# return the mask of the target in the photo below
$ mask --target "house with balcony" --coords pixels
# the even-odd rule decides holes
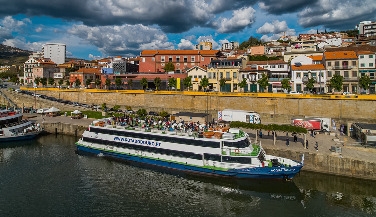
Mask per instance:
[[[248,61],[246,65],[247,65],[247,67],[253,70],[257,69],[258,72],[260,67],[261,68],[265,70],[261,70],[263,74],[264,73],[266,72],[269,79],[269,82],[270,86],[268,92],[279,92],[283,91],[282,88],[281,81],[284,79],[289,78],[289,72],[290,72],[288,63],[282,60],[269,60],[267,61]],[[260,76],[260,74],[257,75]]]
[[[202,88],[200,84],[201,80],[206,76],[209,79],[207,71],[207,70],[208,69],[196,66],[191,68],[186,71],[188,78],[190,75],[192,84],[192,90],[194,91],[198,91],[202,90]],[[213,83],[210,83],[210,81],[209,81],[210,85],[209,85],[208,89],[214,90],[213,87]],[[215,91],[217,91],[216,89]]]
[[[57,64],[54,63],[51,59],[47,58],[37,60],[38,63],[37,66],[33,67],[32,71],[33,81],[34,83],[35,78],[39,77],[40,78],[54,78],[54,74],[58,72]]]
[[[359,77],[365,76],[369,76],[372,82],[370,86],[369,93],[375,93],[376,77],[376,65],[375,67],[376,59],[376,53],[372,51],[360,51],[358,52],[359,72]],[[361,89],[358,91],[362,92],[366,92],[366,90]]]
[[[201,67],[207,67],[213,59],[214,60],[219,59],[222,53],[218,50],[143,50],[140,55],[139,70],[140,73],[150,74],[151,73],[159,73],[164,72],[165,65],[170,62],[175,66],[175,73],[185,73],[189,69],[196,66]]]
[[[255,65],[250,65],[252,66],[248,66],[239,70],[240,82],[244,79],[246,79],[247,83],[246,87],[244,88],[244,92],[261,92],[265,91],[263,90],[262,89],[257,82],[258,82],[258,80],[262,78],[263,74],[264,74],[268,75],[270,71],[267,69],[263,69],[265,68]]]
[[[209,86],[213,86],[212,87],[214,91],[229,92],[238,92],[239,90],[238,85],[241,81],[239,77],[239,72],[245,65],[245,59],[225,59],[223,60],[214,60],[210,62],[207,69],[207,73],[209,81]],[[221,80],[226,81],[221,87]]]
[[[328,86],[328,92],[336,91],[330,86],[330,80],[335,74],[343,76],[343,85],[342,92],[349,92],[358,93],[358,57],[355,51],[326,51],[324,53],[323,60],[325,65],[326,71],[327,82],[326,86]]]
[[[302,93],[303,92],[308,92],[308,90],[305,85],[306,85],[309,79],[313,78],[315,82],[314,81],[314,86],[312,91],[317,93],[320,92],[327,92],[326,81],[326,77],[325,68],[324,64],[319,63],[317,64],[311,57],[307,57],[302,55],[295,58],[291,60],[291,76],[292,90]]]

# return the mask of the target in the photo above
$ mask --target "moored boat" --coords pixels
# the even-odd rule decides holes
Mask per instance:
[[[286,180],[291,179],[299,172],[303,166],[303,162],[299,162],[289,159],[266,154],[260,143],[252,142],[247,133],[237,128],[216,127],[202,131],[195,131],[196,128],[189,125],[174,124],[175,128],[166,125],[170,123],[159,123],[154,125],[132,126],[117,122],[111,118],[98,120],[93,122],[83,134],[76,144],[78,154],[89,154],[137,163],[145,165],[155,166],[187,173],[192,173],[207,176],[217,176],[244,179],[282,179]]]
[[[25,140],[32,139],[39,135],[43,131],[39,124],[36,124],[30,120],[24,119],[22,114],[15,111],[5,110],[0,110],[0,142],[10,141]]]

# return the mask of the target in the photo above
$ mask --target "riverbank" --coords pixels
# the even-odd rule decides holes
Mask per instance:
[[[350,177],[363,179],[376,180],[376,174],[372,172],[376,170],[376,149],[372,148],[367,148],[360,146],[350,138],[346,136],[341,136],[338,138],[333,135],[323,134],[318,134],[314,137],[307,135],[308,145],[308,149],[304,148],[303,143],[304,135],[300,135],[297,142],[293,142],[293,138],[291,134],[286,135],[286,133],[278,135],[274,146],[272,135],[264,132],[263,137],[257,139],[261,141],[262,145],[268,154],[280,156],[300,161],[304,153],[304,166],[302,170]],[[33,114],[24,114],[24,116],[41,124],[41,125],[47,133],[70,135],[79,137],[94,119],[73,119],[63,116],[53,117],[49,117]],[[256,139],[256,131],[252,130],[246,130],[252,139]],[[336,147],[341,152],[334,152],[331,147]],[[319,146],[317,150],[314,148],[317,141]],[[286,143],[287,138],[289,138],[289,147]],[[334,140],[344,141],[340,144]]]

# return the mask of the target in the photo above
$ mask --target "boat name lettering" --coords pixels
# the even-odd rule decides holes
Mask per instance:
[[[124,137],[114,137],[114,141],[128,142],[133,143],[145,145],[152,146],[158,147],[156,146],[161,146],[161,142],[158,142],[146,140],[137,139]]]
[[[271,169],[270,172],[292,172],[296,170],[294,169],[290,169],[282,167],[281,168]]]

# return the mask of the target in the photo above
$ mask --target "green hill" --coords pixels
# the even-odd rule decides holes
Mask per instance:
[[[30,51],[24,50],[17,48],[0,44],[0,65],[23,65],[25,61],[27,61],[30,54],[31,56],[32,52]]]

